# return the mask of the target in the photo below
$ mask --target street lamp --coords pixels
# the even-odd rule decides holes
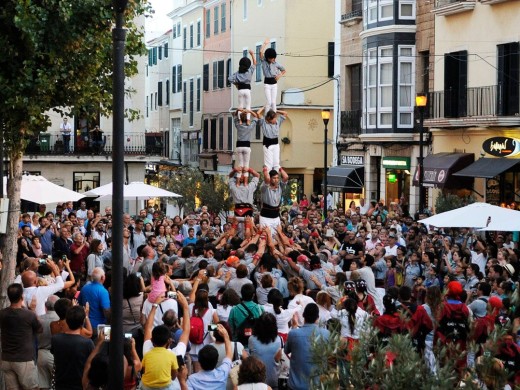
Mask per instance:
[[[124,389],[124,376],[123,353],[124,339],[122,317],[123,285],[123,196],[124,174],[124,87],[125,73],[124,68],[126,31],[124,27],[124,14],[129,0],[114,0],[113,5],[115,13],[115,26],[112,31],[113,47],[113,143],[112,156],[113,196],[112,201],[113,217],[112,240],[112,277],[111,288],[112,296],[111,319],[110,352],[109,350],[110,366],[109,389]]]
[[[330,109],[323,109],[321,112],[321,116],[325,127],[324,130],[324,161],[323,184],[323,192],[324,202],[323,211],[323,215],[324,221],[327,217],[327,212],[328,208],[327,201],[327,171],[328,167],[327,148],[328,129],[327,127],[330,117]]]
[[[416,94],[416,105],[418,109],[420,115],[419,132],[420,130],[419,147],[419,157],[418,161],[419,177],[418,183],[419,187],[419,214],[424,212],[425,206],[424,176],[424,158],[423,153],[424,139],[424,111],[427,104],[427,96],[424,94]]]

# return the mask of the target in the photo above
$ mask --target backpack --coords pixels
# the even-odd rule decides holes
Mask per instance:
[[[206,336],[204,325],[203,318],[208,309],[205,309],[200,316],[195,315],[195,306],[192,310],[192,315],[190,319],[190,328],[189,341],[194,344],[198,344],[198,345],[202,344]]]
[[[243,303],[239,304],[239,308],[243,307],[248,315],[240,325],[239,324],[237,335],[237,341],[241,343],[247,347],[249,338],[252,334],[252,331],[256,321],[256,319],[253,314],[247,306]]]
[[[466,341],[468,334],[468,319],[461,310],[453,310],[449,315],[445,315],[439,322],[439,332],[444,335],[447,341]]]

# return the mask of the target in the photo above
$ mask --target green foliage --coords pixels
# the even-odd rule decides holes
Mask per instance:
[[[191,167],[183,167],[173,172],[172,178],[163,178],[165,188],[182,196],[182,198],[177,198],[176,200],[180,209],[185,211],[185,214],[195,209],[196,205],[195,199],[199,197],[199,189],[204,180],[204,177],[202,173],[199,169]]]
[[[222,211],[226,213],[230,210],[233,204],[233,200],[229,193],[229,189],[227,181],[222,178],[222,176],[216,175],[205,179],[200,187],[200,200],[202,205],[208,206],[208,209],[218,213]]]
[[[435,208],[436,214],[440,213],[463,207],[475,202],[475,198],[473,195],[465,197],[460,197],[456,195],[448,193],[442,193],[436,198]]]
[[[110,114],[112,107],[112,31],[114,14],[111,0],[46,0],[42,1],[4,0],[0,12],[0,46],[4,49],[0,61],[0,99],[3,103],[0,107],[0,116],[5,124],[4,138],[8,152],[16,154],[23,150],[25,139],[45,130],[49,125],[49,119],[45,113],[51,109],[69,115],[84,109],[93,113]],[[137,58],[145,53],[143,38],[144,34],[133,21],[148,12],[149,7],[145,1],[129,1],[126,17],[127,39],[126,45],[125,72],[128,77],[137,73]]]
[[[314,374],[320,377],[319,384],[310,386],[312,390],[329,390],[341,388],[366,389],[428,389],[441,390],[457,387],[461,381],[454,366],[455,362],[445,357],[455,355],[449,354],[445,346],[437,346],[436,351],[437,360],[445,363],[441,365],[437,364],[437,374],[433,375],[429,370],[422,356],[418,354],[414,348],[410,335],[394,335],[389,339],[387,344],[382,344],[378,338],[376,330],[367,323],[367,329],[352,352],[352,361],[346,361],[346,341],[340,337],[340,326],[337,322],[328,327],[331,333],[328,343],[316,339],[311,343],[312,353],[312,361],[315,367]],[[506,372],[495,369],[497,365],[493,357],[496,353],[500,338],[504,336],[504,331],[496,330],[490,336],[489,341],[484,348],[485,352],[483,357],[477,362],[476,368],[472,370],[468,369],[463,375],[462,381],[467,389],[478,389],[477,376],[482,380],[492,380],[494,384],[501,384],[497,388],[504,388]]]

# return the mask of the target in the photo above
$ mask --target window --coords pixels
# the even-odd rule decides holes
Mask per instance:
[[[190,24],[190,48],[193,48],[194,46],[194,25],[192,24]]]
[[[152,66],[153,64],[153,51],[154,50],[150,49],[148,51],[148,66]]]
[[[174,25],[173,29],[172,33],[173,31],[173,38],[174,40],[177,36],[177,30],[175,25]]]
[[[182,65],[178,64],[180,65],[177,65],[177,92],[181,92],[182,90]]]
[[[161,106],[163,105],[163,84],[162,82],[158,82],[158,105]]]
[[[205,27],[206,29],[205,34],[206,38],[209,38],[211,34],[210,28],[211,26],[211,10],[207,8],[206,13]]]
[[[392,55],[393,51],[392,47],[379,47],[379,67],[378,104],[378,115],[379,113],[378,124],[379,127],[392,127],[392,105],[393,101],[392,97],[393,65],[393,57]]]
[[[415,51],[413,46],[399,46],[398,81],[398,116],[397,121],[399,127],[413,128],[413,114],[415,102],[414,86],[415,84]]]
[[[150,97],[146,96],[146,116],[148,119],[149,115],[149,98]]]
[[[203,67],[203,91],[207,92],[208,90],[209,92],[209,64],[204,64]]]
[[[187,48],[187,27],[184,27],[183,30],[183,50],[186,50]]]
[[[155,92],[154,97],[154,109],[157,110],[158,102],[158,94],[159,93]]]
[[[187,93],[186,82],[183,82],[183,114],[186,114],[187,112]]]
[[[230,87],[231,85],[231,81],[230,83],[229,78],[232,74],[233,73],[231,67],[231,58],[228,58],[226,62],[227,66],[226,79],[226,87]]]
[[[201,22],[199,19],[197,22],[197,47],[200,47],[201,45]]]
[[[364,8],[364,10],[365,14],[363,18],[365,25],[368,24],[377,22],[377,6],[378,0],[365,0],[366,4]]]
[[[222,61],[218,61],[218,88],[224,88],[224,60],[220,60]]]
[[[505,116],[518,116],[520,100],[519,92],[520,60],[520,46],[518,42],[497,45],[498,63],[498,72],[497,76],[498,84],[497,114]]]
[[[248,4],[248,0],[243,0],[243,19],[246,20],[247,20],[248,14],[248,10],[247,8]]]
[[[194,81],[192,77],[190,80],[189,105],[189,125],[191,128],[194,124]]]
[[[225,32],[226,30],[226,3],[223,3],[221,6],[221,32]]]
[[[228,129],[227,134],[227,150],[233,150],[233,121],[231,116],[228,116],[227,119],[227,125]]]
[[[207,150],[208,149],[209,139],[209,120],[207,119],[205,119],[203,123],[203,141],[202,139],[203,144],[202,146],[203,150]]]
[[[393,0],[379,0],[379,21],[381,21],[393,19],[393,11],[394,7],[393,4]]]
[[[212,89],[215,90],[218,88],[218,62],[214,61],[216,62],[213,62],[213,80]]]
[[[168,49],[169,51],[168,47],[168,43],[166,42],[164,45],[164,57],[167,58],[168,58],[169,54]]]
[[[410,20],[415,20],[416,14],[415,8],[416,4],[416,0],[400,0],[399,3],[399,19]]]
[[[177,24],[177,37],[180,37],[181,35],[181,25],[179,21]]]
[[[333,77],[334,75],[334,66],[335,54],[334,56],[335,50],[335,43],[333,42],[328,42],[328,59],[327,63],[328,65],[328,69],[327,76],[329,77]]]
[[[377,113],[377,49],[369,49],[364,57],[364,70],[363,74],[365,93],[364,99],[366,128],[375,128],[377,123],[376,119]]]
[[[257,45],[256,48],[256,52],[255,54],[257,59],[256,72],[255,71],[256,75],[255,81],[259,83],[262,79],[262,70],[260,58],[260,53],[261,45]]]
[[[165,87],[166,93],[166,105],[168,105],[169,107],[170,101],[170,82],[168,78],[166,81],[166,89]]]
[[[153,50],[153,65],[156,65],[157,63],[157,47],[154,47]]]
[[[219,117],[219,149],[217,150],[223,150],[224,148],[224,124],[223,117]]]
[[[150,94],[150,111],[153,111],[154,108],[153,99],[154,94],[152,94],[154,93]]]
[[[214,8],[214,33],[215,35],[218,34],[219,30],[219,8],[218,6]]]
[[[216,146],[217,128],[216,130],[217,124],[217,120],[215,119],[211,119],[211,125],[210,129],[211,133],[210,140],[210,149],[212,150],[216,150]]]
[[[445,109],[444,116],[447,118],[465,117],[467,112],[467,69],[468,55],[467,50],[445,54],[444,75],[444,111]]]
[[[73,173],[73,189],[74,191],[82,193],[98,187],[100,186],[100,171],[85,171],[81,172],[75,171]],[[39,175],[42,173],[33,171],[28,173],[35,175]]]
[[[173,66],[172,69],[172,93],[176,93],[177,91],[177,66]]]
[[[197,77],[196,96],[196,111],[199,112],[201,111],[201,78],[199,77]]]
[[[163,50],[162,46],[159,46],[158,49],[158,59],[161,60],[162,58],[162,50]]]

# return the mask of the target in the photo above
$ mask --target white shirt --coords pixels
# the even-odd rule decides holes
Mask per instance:
[[[67,123],[63,122],[60,125],[60,130],[63,134],[64,135],[71,135],[72,128],[70,124],[71,123]]]
[[[337,317],[340,321],[341,325],[341,337],[349,337],[355,339],[359,339],[364,328],[367,326],[366,321],[370,317],[368,313],[362,309],[358,307],[355,314],[354,329],[351,329],[348,318],[348,313],[344,308],[337,313]]]
[[[157,326],[163,324],[162,318],[164,313],[165,312],[170,309],[174,310],[178,315],[178,304],[176,300],[172,299],[167,299],[162,302],[156,310],[153,326]],[[142,313],[144,316],[144,320],[146,320],[148,316],[151,311],[153,303],[146,299],[143,304]]]
[[[477,254],[479,253],[472,251],[471,250],[472,262],[473,263],[478,265],[481,272],[485,275],[485,268],[487,261],[486,257],[485,257],[484,253]]]
[[[45,303],[48,297],[63,289],[64,285],[63,277],[57,276],[54,283],[47,286],[30,287],[24,288],[24,298],[26,306],[29,307],[33,296],[36,296],[37,303],[36,305],[35,314],[38,316],[43,316],[46,312],[45,307]]]
[[[272,314],[275,316],[277,323],[277,328],[279,333],[286,334],[289,332],[289,324],[295,312],[303,312],[302,306],[298,305],[293,308],[284,309],[280,308],[281,311],[280,314],[276,314],[274,310],[273,305],[268,303],[269,304],[263,305],[264,311]]]
[[[302,294],[298,294],[289,302],[288,307],[288,309],[297,309],[298,325],[301,326],[304,324],[303,311],[307,305],[311,303],[315,303],[315,301],[310,297]]]
[[[391,256],[389,255],[397,256],[397,251],[398,245],[394,245],[393,247],[387,246],[385,246],[385,256]]]

